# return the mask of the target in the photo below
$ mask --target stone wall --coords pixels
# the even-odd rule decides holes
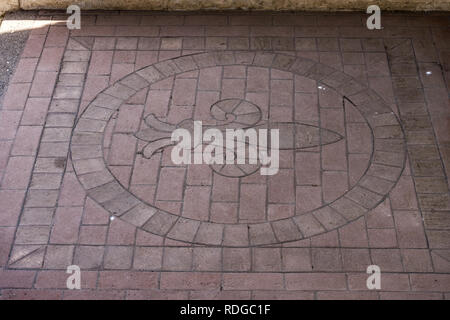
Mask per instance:
[[[363,10],[372,4],[378,4],[382,10],[432,11],[433,10],[445,10],[450,11],[450,0],[80,0],[0,0],[0,11],[6,11],[20,8],[25,10],[36,9],[63,9],[72,4],[78,4],[81,8],[88,9],[158,10],[198,10],[202,9],[217,10],[233,9],[256,10],[293,10],[336,11]]]
[[[0,13],[2,12],[15,10],[19,8],[19,1],[17,0],[0,0]]]

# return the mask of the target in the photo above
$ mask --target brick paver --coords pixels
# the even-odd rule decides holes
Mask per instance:
[[[238,14],[134,13],[130,12],[84,13],[81,30],[68,31],[57,12],[40,11],[38,28],[32,30],[0,111],[0,295],[2,299],[46,298],[51,299],[358,299],[444,299],[450,296],[449,141],[449,50],[448,15],[383,14],[383,30],[367,30],[364,14]],[[201,120],[205,124],[280,129],[280,170],[275,176],[260,176],[257,166],[175,165],[170,158],[171,147],[160,143],[161,152],[151,154],[152,140],[164,141],[177,126],[186,126],[189,120]],[[82,268],[82,290],[66,290],[67,266],[74,264]],[[382,290],[368,290],[366,268],[373,263],[382,270]]]

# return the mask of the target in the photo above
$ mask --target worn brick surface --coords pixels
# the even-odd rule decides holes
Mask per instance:
[[[36,20],[0,108],[0,299],[423,299],[449,298],[450,238],[448,94],[449,86],[448,19],[444,14],[387,14],[382,18],[383,30],[366,30],[364,14],[313,14],[223,13],[211,15],[118,12],[89,14],[81,30],[68,31],[62,24],[45,25],[45,20]],[[189,120],[202,120],[205,126],[220,124],[224,119],[235,126],[248,127],[268,123],[280,129],[280,169],[275,176],[263,176],[252,166],[175,165],[171,159],[171,148],[164,144],[176,126],[189,127]],[[66,268],[73,263],[82,267],[82,291],[65,290]],[[382,291],[368,291],[366,267],[372,264],[380,266],[382,274]],[[159,152],[148,154],[156,139]]]

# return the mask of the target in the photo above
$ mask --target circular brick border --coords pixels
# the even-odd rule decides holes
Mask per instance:
[[[77,177],[89,196],[112,214],[148,232],[175,240],[204,245],[219,245],[237,247],[268,245],[299,240],[336,229],[358,218],[382,202],[398,180],[404,168],[406,155],[402,128],[396,116],[389,107],[375,92],[360,84],[353,78],[328,66],[305,58],[273,53],[245,51],[221,51],[188,55],[160,62],[143,68],[123,78],[97,95],[80,117],[75,127],[71,143],[71,157]],[[374,143],[371,161],[366,171],[357,183],[339,198],[332,202],[310,212],[275,221],[250,224],[224,224],[198,221],[169,213],[144,203],[138,199],[121,185],[111,174],[103,160],[103,135],[108,120],[123,103],[140,90],[168,77],[202,68],[235,64],[273,68],[313,79],[335,90],[356,107],[364,117],[372,131]],[[399,155],[403,164],[398,164]]]

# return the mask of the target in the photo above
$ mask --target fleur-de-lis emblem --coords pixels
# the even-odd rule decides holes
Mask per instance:
[[[250,128],[259,129],[278,129],[280,139],[279,150],[293,150],[297,151],[334,143],[344,138],[338,133],[331,130],[312,125],[299,122],[280,122],[262,121],[262,113],[259,107],[249,101],[238,99],[225,99],[217,102],[211,106],[210,113],[213,119],[212,123],[203,127],[203,131],[213,128],[217,129],[223,132],[227,129],[246,129]],[[183,120],[176,124],[168,123],[160,120],[152,113],[146,116],[144,120],[146,127],[140,130],[134,134],[136,138],[146,142],[143,148],[138,151],[145,158],[149,159],[156,153],[160,152],[166,148],[174,145],[171,139],[171,135],[173,131],[179,128],[187,129],[192,135],[194,130],[194,120],[191,118]],[[255,173],[261,166],[261,164],[249,164],[247,161],[246,164],[213,164],[209,167],[218,174],[230,177],[242,177]]]

